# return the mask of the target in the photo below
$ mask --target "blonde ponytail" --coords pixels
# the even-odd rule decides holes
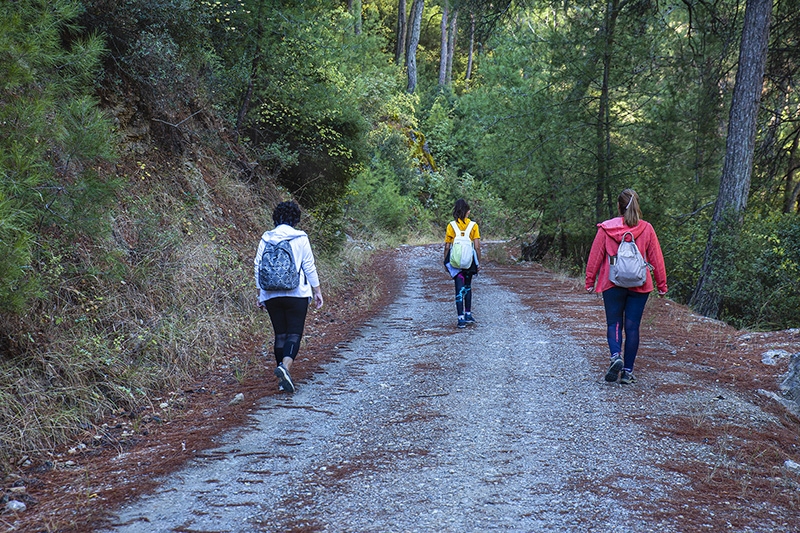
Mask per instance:
[[[642,217],[638,194],[632,189],[624,189],[618,198],[618,209],[620,214],[623,218],[625,223],[628,227],[633,227],[637,226]]]

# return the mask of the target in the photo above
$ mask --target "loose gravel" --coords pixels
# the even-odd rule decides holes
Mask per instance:
[[[438,265],[440,249],[406,248],[408,280],[397,300],[363,328],[358,338],[340,349],[336,359],[308,381],[298,383],[298,392],[265,399],[248,427],[224,436],[220,444],[162,483],[160,490],[118,510],[118,520],[104,531],[120,533],[188,531],[202,532],[314,531],[335,532],[451,532],[484,531],[681,532],[680,522],[641,512],[641,502],[667,499],[673,489],[690,485],[690,479],[661,465],[684,456],[699,457],[710,453],[704,446],[647,437],[638,419],[653,414],[636,400],[645,384],[626,386],[603,382],[603,370],[593,363],[598,351],[573,337],[567,327],[554,326],[493,278],[490,270],[475,278],[473,308],[478,325],[457,330],[451,283]]]

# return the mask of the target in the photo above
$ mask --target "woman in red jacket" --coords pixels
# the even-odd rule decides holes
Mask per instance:
[[[652,278],[648,273],[645,283],[639,287],[623,288],[612,283],[609,278],[610,257],[615,256],[624,234],[631,233],[639,250],[653,270],[659,297],[667,293],[667,282],[663,256],[658,239],[652,225],[642,219],[638,194],[631,189],[626,189],[618,196],[618,209],[620,216],[597,224],[598,230],[592,246],[587,264],[585,284],[587,291],[595,290],[603,295],[607,326],[607,335],[611,358],[611,364],[605,376],[605,381],[626,384],[634,382],[633,369],[639,345],[639,327],[647,299],[654,287]],[[623,329],[625,339],[623,352]]]

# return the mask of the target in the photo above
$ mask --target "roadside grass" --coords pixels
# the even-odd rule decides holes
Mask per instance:
[[[253,257],[260,234],[271,226],[271,208],[287,196],[265,182],[243,183],[217,166],[202,171],[189,163],[158,168],[139,163],[117,172],[128,184],[108,218],[109,232],[83,236],[75,243],[54,232],[42,244],[38,268],[47,274],[46,293],[26,315],[3,317],[1,330],[7,340],[0,357],[0,472],[10,473],[14,468],[44,461],[77,436],[102,432],[96,424],[110,414],[127,415],[135,431],[138,413],[167,397],[201,372],[224,365],[236,379],[243,381],[256,363],[256,353],[242,353],[240,340],[268,336],[269,320],[256,311],[253,278]],[[346,293],[360,266],[364,266],[372,247],[347,244],[340,253],[316,257],[327,295]],[[351,296],[365,301],[378,296],[376,289]],[[166,173],[155,180],[150,177],[160,171]]]

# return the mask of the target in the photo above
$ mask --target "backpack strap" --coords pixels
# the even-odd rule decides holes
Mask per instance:
[[[454,219],[450,224],[453,228],[455,232],[455,237],[460,233],[470,238],[472,228],[475,224],[475,222],[471,220],[468,224],[464,231],[458,228],[457,222]]]
[[[466,228],[464,232],[467,237],[470,237],[470,240],[472,240],[471,237],[471,231],[474,226],[475,226],[475,222],[474,221],[470,221]]]
[[[648,268],[652,271],[655,268],[648,262],[646,255],[646,249],[644,252],[639,249],[635,242],[635,238],[632,232],[628,231],[622,235],[622,240],[620,244],[623,242],[630,242],[634,244],[639,252],[642,256]],[[631,235],[631,241],[625,241],[625,235]]]
[[[278,240],[275,244],[286,241],[291,241],[297,238],[305,236],[307,237],[307,235],[304,231],[303,233],[296,235],[290,236],[283,239]],[[302,272],[305,277],[305,273],[302,269],[302,262],[298,262],[295,257],[293,253],[292,256],[295,261],[295,265],[298,269],[298,272]],[[268,240],[262,236],[262,241],[266,244],[270,244]],[[307,284],[307,278],[306,281]]]

